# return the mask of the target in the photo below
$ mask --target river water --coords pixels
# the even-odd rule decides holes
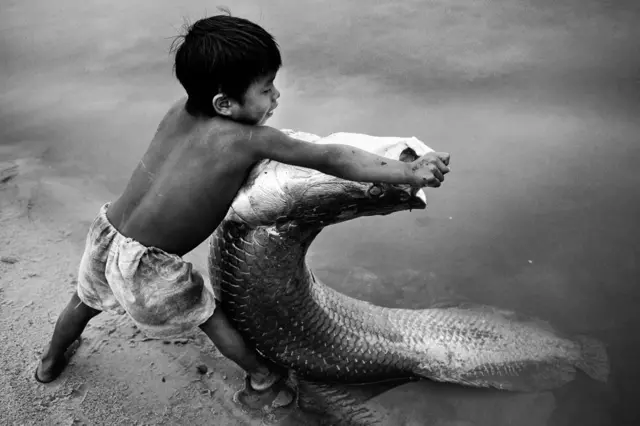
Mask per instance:
[[[566,332],[591,334],[607,343],[613,370],[610,383],[604,387],[583,377],[559,391],[528,400],[527,408],[502,395],[486,395],[465,389],[402,388],[381,397],[382,402],[405,410],[408,424],[600,426],[634,424],[639,416],[633,398],[639,379],[639,358],[640,248],[640,8],[632,1],[560,0],[378,1],[234,1],[231,13],[257,21],[275,35],[281,46],[285,65],[276,82],[282,94],[278,111],[269,124],[323,135],[340,130],[392,136],[416,136],[435,149],[452,152],[452,170],[441,190],[428,190],[428,210],[363,219],[326,229],[314,244],[309,259],[320,277],[343,292],[387,306],[423,307],[436,300],[465,300],[494,305],[545,319]],[[216,12],[216,4],[203,1],[79,1],[5,0],[0,15],[1,45],[0,144],[39,145],[44,159],[64,174],[90,176],[116,194],[122,189],[166,109],[183,92],[172,74],[169,46],[182,24]]]

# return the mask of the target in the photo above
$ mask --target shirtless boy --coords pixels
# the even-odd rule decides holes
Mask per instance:
[[[128,314],[139,329],[150,337],[167,338],[199,327],[223,354],[247,372],[253,390],[267,390],[279,379],[243,341],[216,303],[221,295],[182,257],[208,238],[223,219],[249,171],[256,162],[267,159],[313,169],[348,180],[439,187],[449,169],[448,153],[430,153],[410,163],[391,160],[348,146],[336,144],[318,145],[294,139],[275,129],[263,125],[274,112],[280,94],[273,83],[281,64],[279,49],[273,37],[258,25],[244,19],[223,15],[200,20],[191,26],[176,53],[175,74],[187,93],[187,97],[173,105],[162,120],[150,145],[134,172],[123,194],[115,201],[104,205],[89,229],[84,254],[80,263],[77,290],[58,318],[50,344],[45,349],[35,374],[36,381],[46,383],[55,380],[67,365],[66,351],[77,341],[89,320],[102,311]]]

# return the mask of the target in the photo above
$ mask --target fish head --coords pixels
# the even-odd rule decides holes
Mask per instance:
[[[290,222],[321,227],[365,216],[384,215],[399,211],[426,208],[427,200],[423,189],[405,185],[349,181],[314,170],[266,160],[255,166],[232,204],[230,211],[233,220],[240,220],[252,226],[267,226]],[[293,137],[320,144],[343,144],[353,146],[389,159],[410,162],[433,150],[416,138],[388,137],[381,137],[352,133],[336,133],[323,138],[306,133],[287,131]]]

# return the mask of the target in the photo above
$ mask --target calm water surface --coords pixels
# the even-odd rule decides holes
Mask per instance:
[[[312,248],[311,261],[319,276],[343,292],[387,306],[423,307],[438,299],[466,299],[507,308],[546,319],[566,332],[591,334],[607,342],[613,365],[612,383],[603,387],[583,377],[565,388],[526,399],[456,388],[401,387],[379,398],[384,404],[406,413],[410,425],[636,425],[638,413],[633,396],[638,382],[640,278],[640,25],[639,7],[632,1],[565,0],[421,1],[288,1],[233,1],[232,13],[260,22],[278,38],[286,64],[277,81],[282,92],[281,105],[270,125],[326,134],[336,131],[418,137],[437,150],[451,151],[453,171],[442,189],[429,191],[429,210],[364,219],[327,229]],[[168,48],[185,17],[194,20],[215,11],[217,4],[203,1],[175,2],[165,0],[128,2],[64,0],[53,2],[26,0],[2,2],[0,17],[1,42],[0,144],[38,145],[47,161],[62,173],[91,176],[118,194],[170,103],[183,94],[173,76]]]

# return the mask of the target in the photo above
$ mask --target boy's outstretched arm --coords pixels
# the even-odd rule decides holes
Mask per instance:
[[[409,184],[415,186],[424,186],[439,187],[444,178],[444,174],[448,173],[449,153],[429,153],[409,163],[391,159],[376,155],[355,147],[341,144],[315,144],[293,138],[276,129],[261,125],[253,130],[249,148],[254,152],[255,160],[266,158],[288,164],[314,169],[324,173],[348,180],[366,182],[383,182],[393,184]]]

